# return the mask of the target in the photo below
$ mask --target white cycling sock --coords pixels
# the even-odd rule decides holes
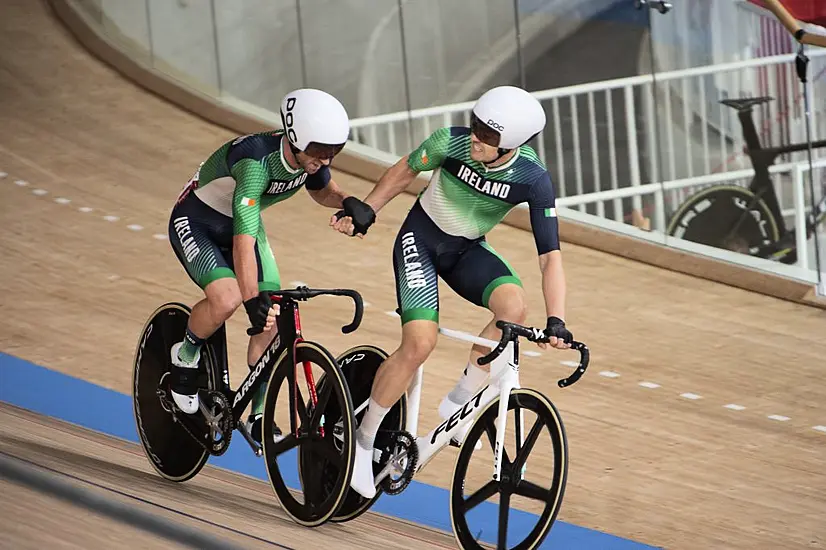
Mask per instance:
[[[463,374],[449,395],[450,400],[457,404],[465,403],[488,377],[489,372],[478,367],[473,362],[469,362]]]
[[[382,407],[371,397],[366,411],[357,432],[357,441],[364,449],[372,449],[374,445],[375,439],[379,428],[390,407]]]

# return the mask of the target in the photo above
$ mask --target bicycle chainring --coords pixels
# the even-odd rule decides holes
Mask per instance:
[[[411,481],[415,473],[418,462],[418,449],[414,437],[406,431],[402,430],[391,433],[393,441],[388,450],[382,451],[381,464],[393,463],[394,472],[381,481],[380,486],[384,493],[391,495],[396,495],[404,491]]]
[[[212,419],[207,418],[207,425],[209,432],[207,436],[209,440],[207,447],[210,453],[215,456],[219,456],[225,453],[229,446],[234,428],[235,423],[231,406],[229,401],[223,393],[212,390],[208,395],[212,405],[209,409],[211,409]]]

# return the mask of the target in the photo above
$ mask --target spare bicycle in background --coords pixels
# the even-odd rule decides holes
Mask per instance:
[[[499,511],[494,525],[481,526],[483,530],[496,529],[497,548],[535,548],[546,538],[560,509],[566,484],[568,463],[567,439],[560,414],[548,397],[536,390],[521,387],[519,381],[519,337],[535,342],[548,342],[543,330],[500,321],[495,325],[503,332],[498,342],[443,328],[439,332],[452,338],[474,343],[491,348],[491,352],[478,360],[479,365],[490,364],[489,384],[481,389],[450,417],[426,434],[417,437],[423,370],[421,366],[405,395],[390,410],[380,426],[374,447],[374,472],[378,493],[371,499],[365,499],[350,489],[343,505],[330,521],[350,521],[367,511],[383,493],[396,495],[405,490],[413,478],[446,446],[452,444],[460,447],[451,480],[450,505],[451,524],[459,546],[468,549],[482,548],[479,542],[479,527],[471,528],[480,504],[495,496],[499,496]],[[375,374],[387,354],[381,349],[371,346],[359,346],[343,354],[339,360],[351,392],[357,419],[366,411]],[[537,523],[522,540],[512,545],[508,543],[508,526],[513,497],[525,498],[530,502],[526,507],[538,511]],[[575,341],[572,348],[580,353],[580,361],[570,377],[558,381],[559,387],[564,388],[576,382],[587,370],[590,355],[587,345]],[[324,414],[337,433],[346,424],[329,408]],[[528,459],[538,448],[540,453],[534,455],[542,465],[531,467],[532,479],[526,477]],[[301,471],[318,472],[313,463],[306,459],[298,463]],[[473,457],[488,464],[470,472],[470,464]],[[509,452],[505,444],[508,431],[514,443]],[[469,486],[481,480],[485,481],[476,491],[469,491]],[[336,473],[323,471],[321,475],[324,482]],[[318,386],[323,389],[327,380],[321,379]],[[531,414],[532,422],[526,422],[525,413]],[[480,445],[484,438],[489,445]]]
[[[269,345],[243,382],[234,390],[230,387],[225,325],[221,326],[205,343],[199,364],[200,412],[192,415],[184,413],[176,406],[169,391],[170,349],[184,332],[191,310],[181,303],[166,303],[153,312],[142,331],[135,355],[133,373],[133,406],[139,437],[146,456],[156,471],[167,480],[182,482],[195,476],[211,456],[221,456],[228,449],[233,432],[237,427],[258,457],[263,454],[270,483],[282,507],[293,520],[304,526],[315,527],[329,520],[338,510],[347,494],[354,457],[355,422],[349,389],[336,359],[320,344],[302,338],[298,302],[322,295],[345,296],[354,300],[355,312],[352,322],[341,329],[345,333],[354,332],[361,322],[364,306],[360,294],[352,290],[317,290],[301,287],[269,293],[274,302],[279,304],[278,335]],[[267,386],[262,425],[262,446],[253,440],[243,421],[243,412],[262,383]],[[280,419],[288,418],[288,429],[282,435],[276,421],[276,405],[288,401]],[[304,476],[295,477],[295,454],[289,451],[296,449],[305,462]],[[327,409],[336,411],[338,424],[334,431],[324,424]],[[279,401],[279,392],[285,385],[287,395]],[[323,387],[315,383],[315,378],[324,379]],[[325,484],[315,472],[325,473]],[[307,467],[316,471],[307,476]]]
[[[811,136],[809,88],[806,84],[809,59],[804,52],[804,42],[826,47],[826,37],[806,34],[798,25],[779,0],[766,0],[769,8],[800,44],[795,60],[795,68],[803,89],[806,142],[777,147],[762,148],[752,117],[752,107],[772,101],[770,97],[747,98],[723,100],[723,104],[737,109],[748,155],[756,172],[748,189],[731,185],[719,185],[704,189],[690,197],[680,206],[672,218],[666,231],[670,235],[691,241],[731,250],[792,265],[797,262],[796,229],[789,230],[786,226],[768,170],[780,154],[807,151],[809,168],[809,191],[812,203],[812,211],[805,221],[806,241],[815,236],[815,260],[821,289],[820,258],[817,228],[826,218],[826,189],[822,190],[823,198],[816,204],[813,161],[813,150],[826,147],[826,140],[812,141]]]
[[[717,185],[706,188],[692,195],[679,207],[669,223],[667,234],[686,240],[790,264],[797,263],[796,230],[786,226],[769,170],[778,156],[788,153],[807,151],[809,143],[796,143],[775,147],[763,148],[752,117],[753,107],[772,101],[770,97],[722,100],[722,104],[735,108],[742,127],[747,153],[751,161],[755,174],[748,188],[734,185]],[[818,226],[826,220],[826,191],[822,198],[813,208],[813,213],[806,219],[806,240],[810,239]],[[826,147],[826,139],[811,143],[814,149]]]

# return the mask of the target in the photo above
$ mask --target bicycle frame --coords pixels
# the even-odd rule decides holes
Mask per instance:
[[[260,446],[252,440],[241,420],[244,411],[259,387],[268,382],[274,368],[288,352],[292,352],[293,369],[287,374],[290,387],[289,397],[290,413],[290,430],[298,437],[297,419],[298,413],[296,367],[296,345],[303,341],[299,311],[297,300],[307,300],[312,297],[322,295],[349,296],[355,301],[355,313],[353,322],[343,327],[341,332],[348,333],[354,331],[360,323],[363,313],[363,305],[361,297],[357,292],[349,290],[312,290],[305,287],[300,287],[294,290],[275,291],[271,293],[272,301],[280,305],[280,313],[276,318],[278,333],[259,358],[256,364],[236,390],[232,390],[229,384],[228,364],[224,334],[222,349],[218,352],[221,383],[221,391],[231,400],[233,417],[239,430],[258,456],[261,451]],[[311,364],[304,362],[303,368],[313,408],[317,405],[317,396]]]
[[[468,400],[451,416],[425,435],[417,437],[418,417],[420,407],[423,366],[420,366],[407,390],[408,408],[406,431],[414,437],[419,457],[414,476],[429,463],[432,458],[456,436],[475,421],[491,402],[500,397],[496,424],[497,434],[494,449],[493,480],[498,481],[500,477],[510,391],[520,387],[518,341],[514,339],[506,342],[498,342],[440,327],[440,333],[451,338],[476,344],[490,348],[494,356],[490,364],[489,383]],[[587,347],[585,351],[581,351],[583,359],[574,375],[568,379],[559,381],[559,386],[564,387],[576,381],[587,368]],[[517,448],[521,448],[524,437],[524,421],[520,410]],[[379,474],[375,480],[378,485],[393,469],[392,460]]]

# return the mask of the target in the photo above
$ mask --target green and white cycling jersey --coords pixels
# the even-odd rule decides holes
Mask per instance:
[[[292,196],[304,185],[311,190],[322,190],[330,182],[330,170],[324,165],[313,175],[289,166],[283,157],[283,148],[288,146],[282,132],[264,132],[240,137],[226,143],[208,157],[180,195],[172,211],[168,230],[171,243],[176,254],[192,279],[203,288],[219,278],[235,277],[232,248],[234,235],[249,235],[255,238],[255,252],[260,290],[279,290],[280,278],[276,261],[268,241],[261,217],[261,211]]]
[[[201,201],[213,209],[233,219],[234,234],[258,235],[261,211],[292,196],[304,185],[311,190],[322,190],[330,181],[330,172],[328,166],[322,166],[315,174],[310,175],[302,169],[291,168],[283,157],[283,148],[288,146],[282,131],[273,131],[242,136],[226,143],[212,154],[202,165],[193,179],[196,183],[194,193]]]
[[[538,254],[559,249],[558,223],[555,207],[555,193],[547,170],[533,149],[527,145],[521,146],[511,160],[501,166],[490,168],[470,158],[471,136],[468,127],[446,127],[436,131],[408,156],[408,166],[416,172],[434,170],[429,186],[417,198],[426,213],[441,230],[450,235],[478,239],[490,231],[518,204],[525,202],[529,205],[531,224]]]

